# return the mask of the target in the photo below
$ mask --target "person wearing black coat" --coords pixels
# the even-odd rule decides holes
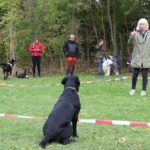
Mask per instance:
[[[75,68],[76,62],[79,57],[79,49],[78,45],[76,41],[76,38],[74,34],[70,34],[68,40],[63,46],[63,51],[67,59],[66,70],[66,74],[70,74],[73,75]]]

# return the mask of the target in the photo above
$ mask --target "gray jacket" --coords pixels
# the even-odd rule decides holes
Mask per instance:
[[[131,63],[131,67],[136,68],[150,68],[150,30],[147,30],[144,35],[144,37],[141,32],[137,31],[135,36],[133,37],[130,36],[129,40],[128,41],[129,44],[133,44],[133,50]]]

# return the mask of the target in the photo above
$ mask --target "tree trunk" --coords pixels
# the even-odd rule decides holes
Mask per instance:
[[[8,58],[9,60],[14,59],[15,59],[15,51],[16,47],[15,42],[14,27],[12,19],[10,19],[9,26],[9,32],[10,40],[9,51]],[[16,69],[16,65],[14,65],[12,71],[12,75],[15,75]],[[11,18],[13,16],[13,12],[11,12]]]
[[[15,40],[14,33],[13,29],[14,29],[13,25],[12,20],[10,20],[9,25],[9,33],[10,39],[9,52],[9,56],[8,54],[9,58],[10,59],[15,59]]]
[[[114,0],[113,2],[113,6],[112,7],[114,8],[113,11],[113,20],[112,20],[110,12],[110,0],[107,0],[107,7],[108,15],[109,23],[110,27],[111,35],[112,46],[114,54],[115,56],[117,53],[117,49],[116,34],[116,9],[115,11],[114,4]]]
[[[121,69],[123,65],[123,63],[122,63],[124,58],[123,57],[123,41],[121,35],[121,33],[119,37],[120,37],[120,52],[121,64]]]
[[[64,68],[62,56],[60,53],[60,69],[62,74],[64,72]]]
[[[111,34],[110,32],[111,36],[110,34],[112,43],[113,46],[113,50],[114,49],[114,45],[113,44],[114,40],[113,33],[113,29],[111,17],[110,12],[110,0],[107,0],[107,11],[109,23],[110,29]]]
[[[93,26],[96,37],[97,42],[99,39],[96,27],[94,18],[93,13],[94,12],[91,13]]]
[[[90,60],[89,56],[90,58],[89,54],[90,56],[89,52],[89,48],[88,37],[88,29],[86,24],[86,50],[87,54],[86,52],[87,57],[87,61],[86,65],[89,69],[90,61],[88,60]]]
[[[103,37],[105,42],[106,40],[106,35],[104,23],[104,16],[103,18],[104,15],[103,14],[102,5],[100,5],[101,9],[101,22],[103,33]],[[107,48],[107,45],[106,46]]]
[[[113,40],[114,38],[113,45],[113,49],[114,55],[117,55],[118,53],[117,41],[116,32],[116,12],[114,8],[113,17],[113,38],[114,36]]]

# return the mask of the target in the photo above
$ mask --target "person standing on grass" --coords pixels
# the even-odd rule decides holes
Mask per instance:
[[[30,44],[29,49],[30,54],[31,52],[32,58],[32,66],[33,64],[32,69],[33,73],[33,77],[35,77],[36,67],[37,67],[38,72],[38,76],[41,77],[41,54],[43,53],[44,49],[42,42],[40,42],[38,38]]]
[[[103,38],[100,38],[96,45],[96,47],[95,47],[97,51],[99,51],[101,56],[104,57],[106,54],[106,41],[103,40]]]
[[[74,34],[70,34],[67,42],[63,45],[63,49],[64,53],[67,58],[66,73],[66,74],[70,74],[73,75],[75,69],[75,65],[77,60],[79,57],[79,50],[78,45],[76,41],[76,38]]]
[[[136,29],[137,30],[133,29],[135,30],[131,32],[130,35],[128,42],[130,45],[132,42],[133,46],[133,51],[132,55],[131,66],[133,71],[132,76],[132,86],[130,91],[130,95],[133,96],[135,93],[136,86],[137,80],[137,78],[140,72],[142,72],[142,87],[141,96],[145,96],[146,94],[147,85],[148,81],[148,68],[150,68],[150,34],[149,25],[148,21],[144,18],[141,18],[138,22]]]

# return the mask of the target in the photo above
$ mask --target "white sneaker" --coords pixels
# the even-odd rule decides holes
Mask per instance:
[[[142,91],[141,94],[141,96],[146,96],[146,91]]]
[[[135,89],[131,89],[130,91],[130,95],[133,96],[135,93]]]

